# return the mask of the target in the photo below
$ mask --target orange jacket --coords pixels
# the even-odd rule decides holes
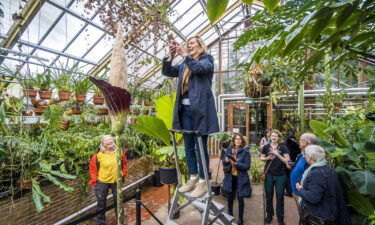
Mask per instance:
[[[91,179],[88,183],[88,184],[92,186],[96,186],[96,184],[98,177],[98,173],[97,162],[98,164],[97,157],[97,153],[96,153],[91,157],[89,167],[89,171]],[[122,160],[122,174],[124,178],[127,174],[127,163],[126,152],[128,151],[126,148],[124,151],[123,149]]]

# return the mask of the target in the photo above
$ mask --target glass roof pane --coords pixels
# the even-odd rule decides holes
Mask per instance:
[[[44,3],[42,7],[38,12],[27,28],[26,30],[21,37],[21,40],[30,41],[28,42],[37,43],[40,39],[46,32],[62,11],[47,3]]]
[[[186,25],[191,24],[192,20],[193,20],[197,17],[202,16],[204,13],[201,6],[198,4],[196,4],[193,8],[188,11],[182,18],[175,22],[174,21],[174,26],[181,31]]]
[[[196,1],[190,1],[182,0],[184,1],[180,1],[173,9],[173,11],[172,15],[169,16],[169,21],[172,21],[174,24],[178,18],[182,15],[193,5],[197,5],[198,2]]]
[[[209,24],[209,20],[207,18],[204,13],[203,13],[198,16],[192,21],[191,22],[188,26],[181,31],[185,36],[189,36],[193,35],[198,32],[204,27],[208,24]]]
[[[67,50],[66,52],[73,55],[78,56],[82,56],[103,34],[103,32],[96,28],[90,25],[87,26],[87,27],[78,37]]]
[[[19,8],[24,6],[26,3],[22,1],[6,0],[1,0],[2,8],[3,13],[4,11],[4,17],[2,18],[0,18],[1,22],[0,31],[1,34],[6,34],[10,28],[13,24],[12,14],[21,11]]]
[[[77,0],[68,8],[70,9],[79,15],[80,15],[88,19],[89,18],[96,12],[92,10],[86,10],[84,6],[85,5],[85,1],[78,1]],[[61,1],[63,0],[59,0]],[[65,5],[64,3],[63,5]]]
[[[48,47],[59,51],[62,51],[65,47],[74,37],[84,24],[82,21],[70,15],[64,14],[64,15],[59,21],[49,34],[46,39],[42,42],[42,46]]]
[[[96,62],[99,62],[102,57],[103,57],[103,53],[108,51],[112,48],[113,44],[113,41],[112,36],[111,36],[107,34],[105,37],[106,38],[101,39],[99,43],[86,55],[85,59]]]

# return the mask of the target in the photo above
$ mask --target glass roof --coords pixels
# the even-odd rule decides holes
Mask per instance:
[[[85,1],[71,0],[47,0],[42,4],[37,5],[37,12],[24,31],[16,40],[16,44],[11,48],[12,52],[0,55],[0,63],[11,68],[20,67],[21,73],[42,73],[47,67],[56,69],[67,62],[71,65],[78,64],[85,72],[90,73],[110,54],[114,38],[106,32],[97,12],[87,13],[83,5]],[[237,24],[242,22],[245,17],[243,8],[241,4],[214,26],[205,32],[201,31],[210,24],[206,12],[206,0],[175,0],[171,5],[173,12],[168,19],[172,24],[171,29],[175,34],[176,40],[181,43],[188,37],[198,33],[201,34],[207,45],[211,44]],[[130,44],[128,62],[128,72],[130,82],[137,82],[152,70],[156,73],[141,85],[147,87],[154,88],[160,85],[164,79],[159,70],[154,71],[155,67],[159,65],[162,59],[167,53],[162,40],[156,45],[144,42],[136,46]],[[8,33],[13,24],[12,14],[21,12],[21,9],[28,6],[23,0],[2,0],[4,15],[0,23],[0,42],[8,38]],[[228,8],[239,1],[229,0]],[[256,10],[260,7],[253,6],[252,10]],[[135,49],[136,55],[131,51]]]

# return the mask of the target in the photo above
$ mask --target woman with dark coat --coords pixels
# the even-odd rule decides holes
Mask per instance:
[[[301,199],[300,208],[300,214],[301,224],[306,225],[313,225],[317,224],[328,225],[346,225],[351,223],[347,207],[346,206],[341,187],[337,174],[332,168],[327,165],[327,161],[325,159],[325,152],[320,146],[314,145],[308,145],[305,150],[305,155],[307,162],[310,166],[304,173],[302,177],[301,184],[297,183],[296,186]]]
[[[247,171],[250,169],[251,159],[249,151],[249,147],[244,147],[245,141],[242,135],[238,133],[235,133],[232,140],[232,146],[228,147],[226,152],[222,160],[225,168],[231,165],[230,171],[225,171],[225,173],[223,185],[223,189],[229,193],[228,202],[228,214],[233,215],[233,202],[236,196],[237,196],[239,208],[239,215],[238,224],[242,225],[243,223],[244,201],[243,197],[250,197],[250,190],[251,190],[249,177]],[[234,162],[233,157],[235,160]]]
[[[185,146],[186,157],[190,178],[188,182],[178,190],[182,193],[194,190],[190,195],[193,197],[199,197],[203,195],[207,192],[207,187],[204,179],[203,164],[208,170],[209,166],[209,158],[207,148],[207,141],[208,135],[219,131],[217,113],[211,88],[214,69],[214,59],[208,52],[206,45],[199,36],[193,36],[187,40],[185,49],[172,39],[169,48],[169,57],[163,60],[162,74],[169,77],[178,77],[178,85],[175,105],[172,128],[178,130],[190,130],[198,132],[202,136],[203,150],[206,162],[202,163],[201,155],[198,153],[199,175],[198,180],[198,170],[196,153],[195,149],[199,150],[198,140],[196,134],[183,134]],[[184,59],[182,63],[172,67],[172,61],[176,52]]]

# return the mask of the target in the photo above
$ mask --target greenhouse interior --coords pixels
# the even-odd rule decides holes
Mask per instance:
[[[280,225],[375,225],[375,0],[367,0],[69,0],[0,0],[0,224],[20,225],[61,224],[195,225],[199,224]]]

